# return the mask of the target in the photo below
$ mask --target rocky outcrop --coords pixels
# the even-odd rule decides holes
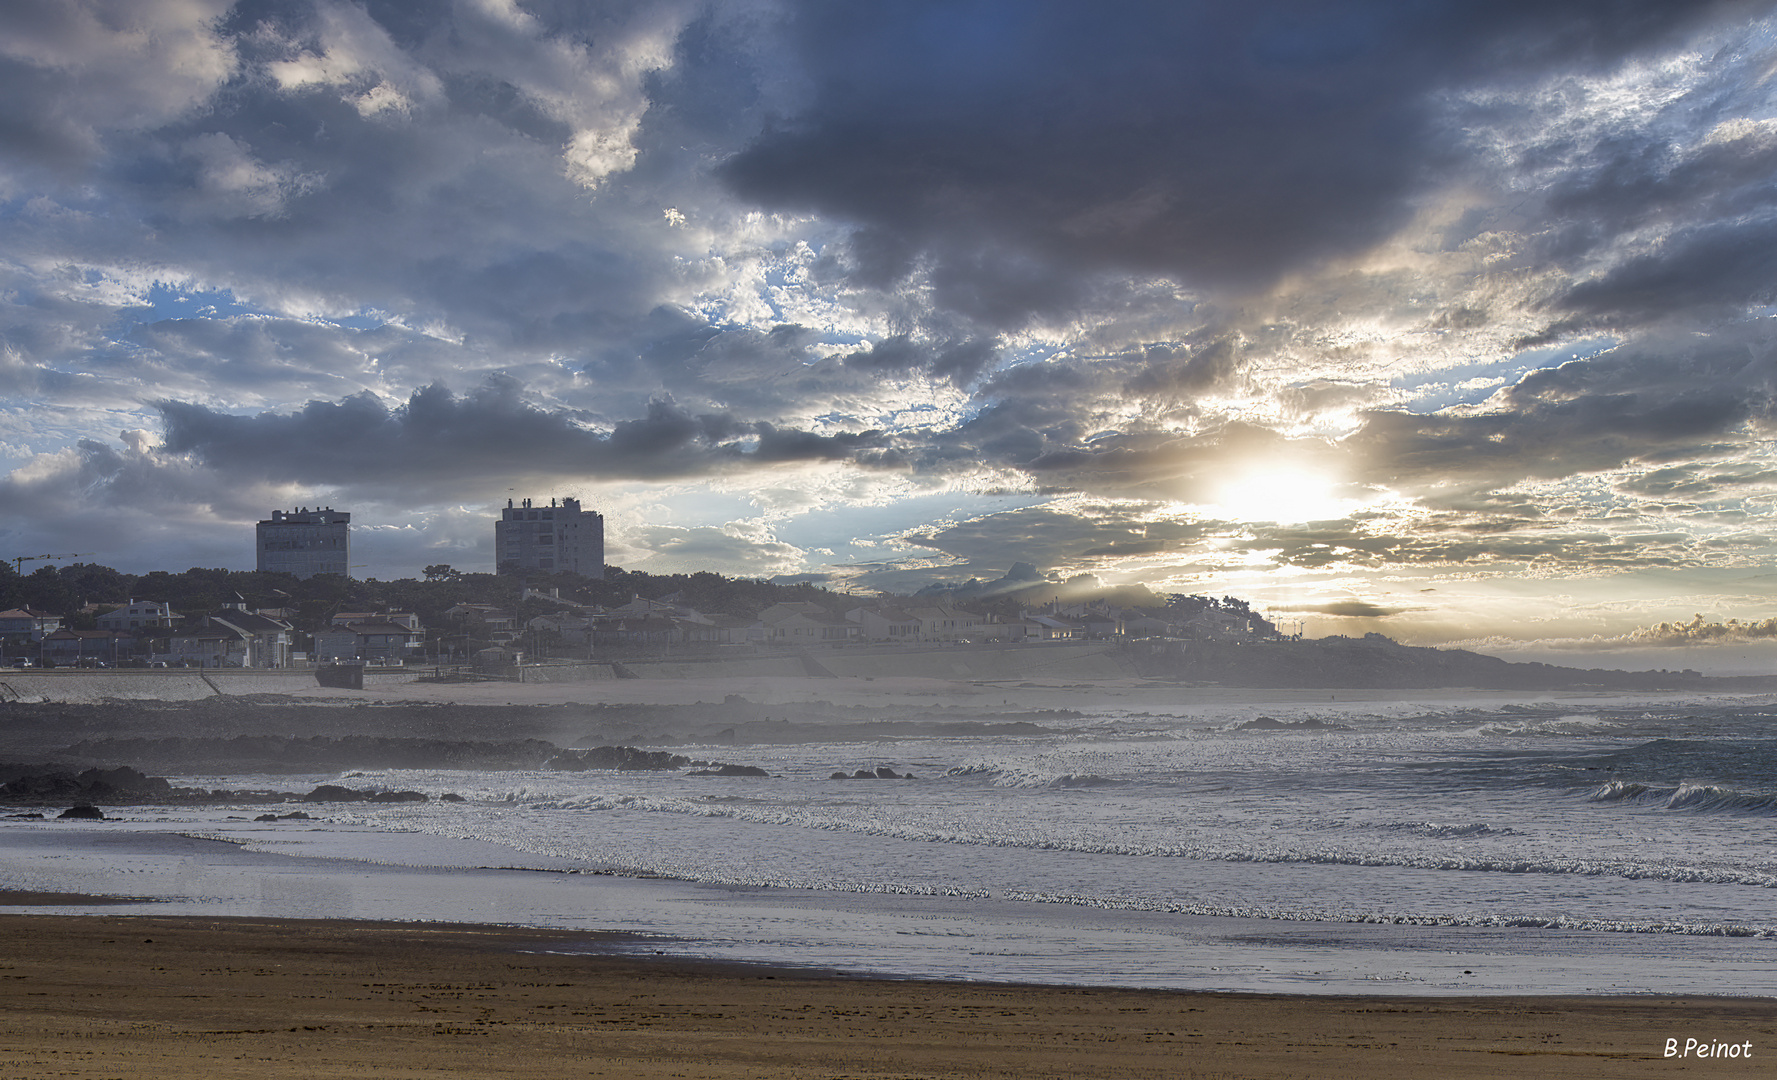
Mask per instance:
[[[913,773],[897,774],[892,768],[885,766],[880,766],[873,770],[860,769],[848,774],[842,771],[836,771],[830,775],[830,779],[836,780],[859,779],[917,779]]]
[[[301,799],[305,803],[340,802],[401,803],[428,801],[428,795],[415,791],[382,791],[371,789],[352,789],[337,785],[319,785]]]
[[[544,768],[576,771],[598,769],[629,771],[659,771],[679,769],[693,763],[690,758],[663,751],[650,751],[624,746],[601,746],[588,749],[567,749],[559,751],[545,761]]]
[[[11,801],[62,801],[77,800],[89,803],[133,803],[163,801],[173,790],[165,779],[148,776],[130,767],[107,769],[92,768],[77,774],[64,770],[44,767],[9,765],[0,767],[0,775],[8,775],[7,783],[0,785],[0,799]]]
[[[461,769],[494,770],[539,768],[559,751],[553,743],[537,739],[494,741],[361,736],[299,738],[295,737],[242,735],[231,738],[109,738],[80,741],[60,751],[63,755],[90,760],[128,761],[144,767],[191,771],[276,773],[336,771],[346,769]]]
[[[694,771],[686,774],[688,776],[722,776],[745,777],[767,777],[771,775],[765,770],[755,766],[728,764],[723,764],[713,768]]]

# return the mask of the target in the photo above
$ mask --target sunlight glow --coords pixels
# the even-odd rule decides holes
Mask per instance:
[[[1338,491],[1338,481],[1323,473],[1291,466],[1257,466],[1237,471],[1212,490],[1210,510],[1235,521],[1289,524],[1343,518],[1365,504],[1365,500],[1346,497]]]

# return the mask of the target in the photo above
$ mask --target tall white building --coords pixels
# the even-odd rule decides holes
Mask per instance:
[[[286,572],[304,580],[318,574],[337,574],[349,577],[350,557],[350,513],[329,508],[311,510],[303,508],[287,512],[273,510],[269,519],[258,522],[256,528],[257,569],[262,572]]]
[[[496,568],[499,573],[534,571],[545,573],[572,572],[589,578],[602,579],[604,575],[604,527],[602,514],[581,509],[578,499],[563,498],[559,504],[552,498],[548,507],[534,506],[529,498],[516,505],[510,499],[495,527]]]

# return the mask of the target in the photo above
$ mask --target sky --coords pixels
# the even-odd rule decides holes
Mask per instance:
[[[1257,0],[1250,2],[511,0],[10,0],[0,33],[0,556],[71,554],[126,571],[253,566],[252,525],[275,509],[328,506],[353,512],[355,577],[410,578],[432,563],[491,571],[493,523],[506,499],[575,497],[606,516],[609,561],[635,571],[808,576],[853,592],[997,578],[1022,561],[1056,577],[1239,597],[1309,635],[1366,633],[1561,661],[1762,671],[1777,661],[1777,149],[1777,4],[1700,0]]]

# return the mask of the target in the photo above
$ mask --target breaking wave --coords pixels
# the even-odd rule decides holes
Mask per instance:
[[[1685,782],[1675,786],[1662,786],[1615,780],[1606,783],[1590,796],[1590,801],[1598,803],[1625,803],[1704,813],[1763,814],[1777,813],[1777,793],[1748,792],[1718,785]]]
[[[1479,914],[1473,915],[1382,913],[1335,909],[1305,909],[1226,905],[1120,897],[1103,897],[1046,892],[1013,891],[1004,894],[1005,899],[1034,903],[1049,903],[1110,910],[1132,910],[1223,917],[1237,917],[1286,921],[1452,927],[1488,927],[1579,930],[1625,933],[1652,933],[1718,937],[1777,938],[1777,927],[1715,922],[1692,922],[1657,920],[1619,920],[1571,917],[1562,915]]]

